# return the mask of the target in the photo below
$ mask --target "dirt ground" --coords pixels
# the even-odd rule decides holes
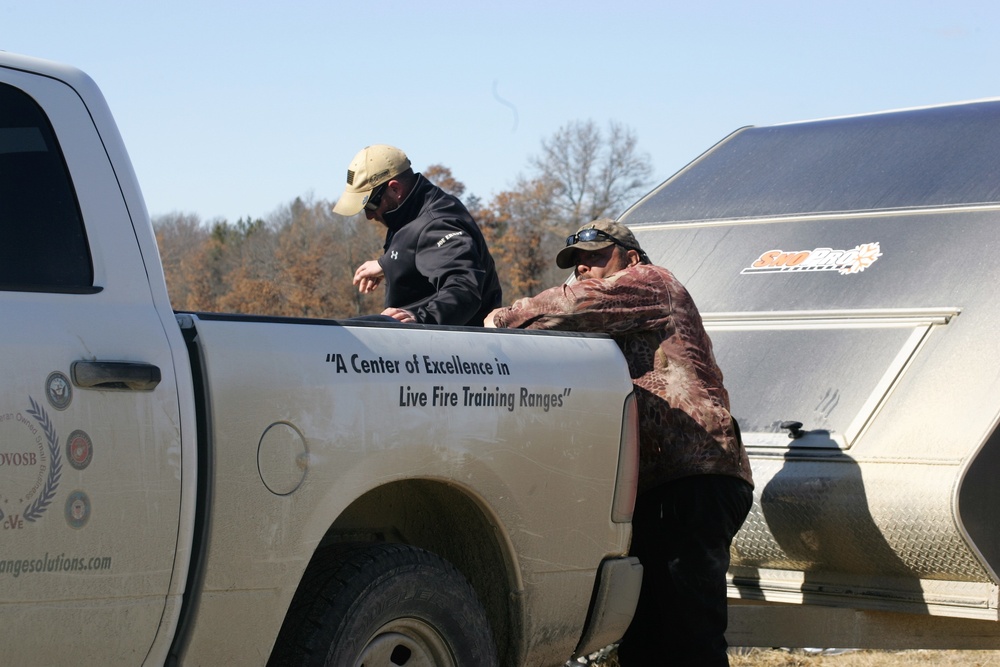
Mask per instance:
[[[731,650],[730,667],[908,667],[913,666],[956,667],[1000,667],[1000,651],[957,651],[923,650],[891,651],[859,650],[777,649],[748,648]],[[607,655],[599,656],[597,660],[585,664],[589,667],[619,667],[613,651]],[[669,661],[664,664],[669,666]]]

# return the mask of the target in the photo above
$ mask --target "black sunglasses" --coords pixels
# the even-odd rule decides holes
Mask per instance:
[[[378,207],[387,188],[388,182],[386,182],[372,190],[372,192],[364,206],[366,210],[374,212]]]
[[[566,246],[571,246],[579,242],[590,242],[601,239],[609,241],[625,249],[635,249],[624,244],[609,234],[601,230],[594,228],[590,228],[579,231],[578,233],[569,236],[566,240]]]

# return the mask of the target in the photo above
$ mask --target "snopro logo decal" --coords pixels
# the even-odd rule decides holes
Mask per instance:
[[[857,274],[870,267],[882,254],[879,242],[861,244],[849,250],[828,248],[823,247],[810,250],[802,250],[786,251],[778,249],[769,250],[761,254],[750,266],[743,269],[742,274],[834,271],[842,275]]]

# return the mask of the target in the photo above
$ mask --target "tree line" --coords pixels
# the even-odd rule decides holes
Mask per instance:
[[[183,310],[304,317],[345,318],[381,311],[383,291],[361,296],[351,283],[356,266],[381,254],[385,228],[360,214],[349,218],[332,213],[332,202],[298,198],[264,218],[241,218],[234,223],[217,219],[205,225],[196,215],[179,213],[157,216],[153,221],[173,308]],[[636,135],[629,129],[613,121],[603,130],[590,120],[568,123],[541,144],[541,152],[529,160],[529,176],[518,176],[511,189],[500,192],[485,203],[476,196],[465,197],[465,187],[445,165],[436,164],[423,169],[423,175],[464,202],[483,231],[495,259],[506,303],[562,282],[566,272],[555,268],[554,256],[569,234],[585,223],[601,217],[614,217],[649,188],[652,168],[649,156],[638,152]]]

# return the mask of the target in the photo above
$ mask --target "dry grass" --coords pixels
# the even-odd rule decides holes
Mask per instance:
[[[924,650],[889,651],[859,650],[835,654],[810,653],[800,649],[774,649],[751,648],[731,650],[730,667],[909,667],[915,665],[950,667],[1000,667],[1000,651],[958,651]],[[598,661],[589,663],[589,667],[619,667],[615,657],[612,653]]]
[[[958,651],[924,650],[889,651],[861,650],[831,655],[807,653],[801,650],[757,649],[747,649],[746,652],[735,652],[730,657],[730,667],[907,667],[913,665],[964,667],[1000,667],[1000,651]]]

